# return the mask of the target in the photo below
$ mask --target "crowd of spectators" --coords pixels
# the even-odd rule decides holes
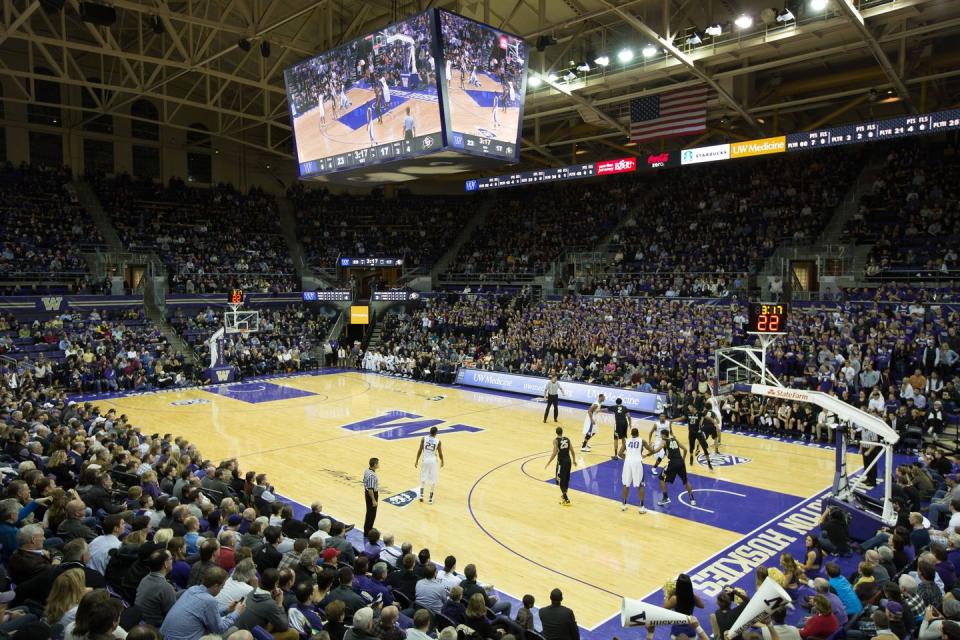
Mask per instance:
[[[49,290],[53,287],[70,291],[84,290],[88,283],[88,266],[81,253],[82,248],[103,244],[103,239],[85,211],[78,203],[70,182],[73,174],[67,167],[52,168],[22,164],[16,168],[7,162],[0,171],[0,286],[8,293],[16,295]]]
[[[845,235],[848,240],[859,243],[873,243],[866,270],[867,277],[926,278],[955,278],[960,267],[958,260],[957,243],[960,236],[960,192],[957,185],[960,180],[960,160],[954,147],[916,143],[900,145],[889,150],[884,167],[862,200],[858,211],[847,224]]]
[[[368,258],[377,257],[401,258],[406,268],[430,268],[445,252],[472,215],[476,201],[465,197],[416,196],[402,191],[396,198],[386,199],[379,192],[366,196],[331,193],[323,189],[308,189],[299,184],[287,192],[295,207],[299,238],[304,248],[307,262],[316,267],[327,269],[335,268],[339,256]]]
[[[112,310],[93,310],[87,313],[69,310],[41,318],[19,319],[13,314],[0,315],[0,353],[17,362],[8,368],[5,377],[14,385],[28,374],[47,384],[55,384],[72,393],[103,393],[121,391],[143,391],[193,384],[193,366],[181,361],[170,349],[159,328],[146,318],[141,309]]]
[[[108,211],[125,247],[132,251],[156,251],[168,270],[168,283],[171,291],[186,293],[210,293],[240,289],[250,292],[283,292],[300,290],[289,249],[279,230],[275,199],[254,187],[245,195],[224,184],[207,189],[192,187],[175,178],[166,186],[121,175],[112,179],[89,177],[99,193],[102,206]]]
[[[541,275],[566,251],[596,251],[604,239],[635,204],[644,185],[632,176],[628,179],[610,179],[601,183],[579,184],[570,183],[545,185],[495,194],[496,199],[490,204],[484,222],[460,249],[448,268],[446,278],[469,277],[492,280],[520,276]]]
[[[319,366],[323,357],[324,342],[334,317],[296,305],[291,305],[283,308],[267,307],[259,309],[258,330],[246,334],[232,333],[225,335],[222,350],[223,361],[234,368],[236,379],[260,375],[279,373],[290,373]],[[205,367],[209,362],[210,352],[208,341],[215,331],[224,326],[223,311],[208,307],[193,314],[183,306],[171,310],[169,322],[196,352]]]

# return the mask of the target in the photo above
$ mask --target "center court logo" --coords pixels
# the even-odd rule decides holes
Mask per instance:
[[[719,454],[715,453],[710,455],[710,461],[713,466],[718,466],[722,467],[750,463],[752,459],[728,454]],[[707,466],[707,457],[702,454],[697,457],[698,464],[702,466]]]

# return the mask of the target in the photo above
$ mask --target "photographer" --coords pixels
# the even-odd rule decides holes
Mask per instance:
[[[820,520],[821,531],[818,538],[821,546],[827,553],[834,553],[843,556],[850,554],[848,521],[846,513],[835,507],[831,507],[825,510]]]

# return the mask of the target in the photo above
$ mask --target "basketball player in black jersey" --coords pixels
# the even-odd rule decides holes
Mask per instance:
[[[571,503],[567,494],[568,490],[572,465],[576,463],[571,455],[571,442],[563,433],[562,427],[557,427],[555,431],[557,437],[553,440],[553,450],[551,456],[545,466],[545,470],[556,457],[557,462],[556,467],[556,479],[561,490],[562,494],[561,505],[570,507]]]
[[[688,406],[687,416],[690,463],[693,466],[698,444],[702,449],[707,461],[707,466],[713,471],[713,467],[710,458],[708,445],[701,426],[702,424],[697,407],[692,398]]]
[[[621,452],[619,442],[626,440],[628,431],[632,424],[632,419],[630,413],[624,405],[621,398],[617,398],[613,412],[615,421],[615,430],[613,442],[614,446],[614,454],[612,457],[615,459],[619,457]]]
[[[691,506],[697,506],[688,479],[685,461],[686,451],[675,437],[671,437],[669,430],[661,430],[661,444],[653,449],[649,455],[653,455],[662,449],[666,451],[668,462],[666,470],[660,477],[660,484],[662,496],[657,504],[662,506],[670,503],[671,501],[667,493],[667,484],[672,484],[675,478],[679,477],[683,483],[689,497]]]

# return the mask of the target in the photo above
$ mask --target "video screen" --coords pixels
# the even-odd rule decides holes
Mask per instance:
[[[300,176],[343,171],[376,163],[388,162],[439,149],[442,145],[440,109],[435,65],[433,11],[427,11],[287,68],[284,73]]]
[[[528,49],[524,39],[453,13],[440,10],[441,58],[440,80],[443,90],[448,147],[472,154],[516,160],[518,156],[525,91]]]

